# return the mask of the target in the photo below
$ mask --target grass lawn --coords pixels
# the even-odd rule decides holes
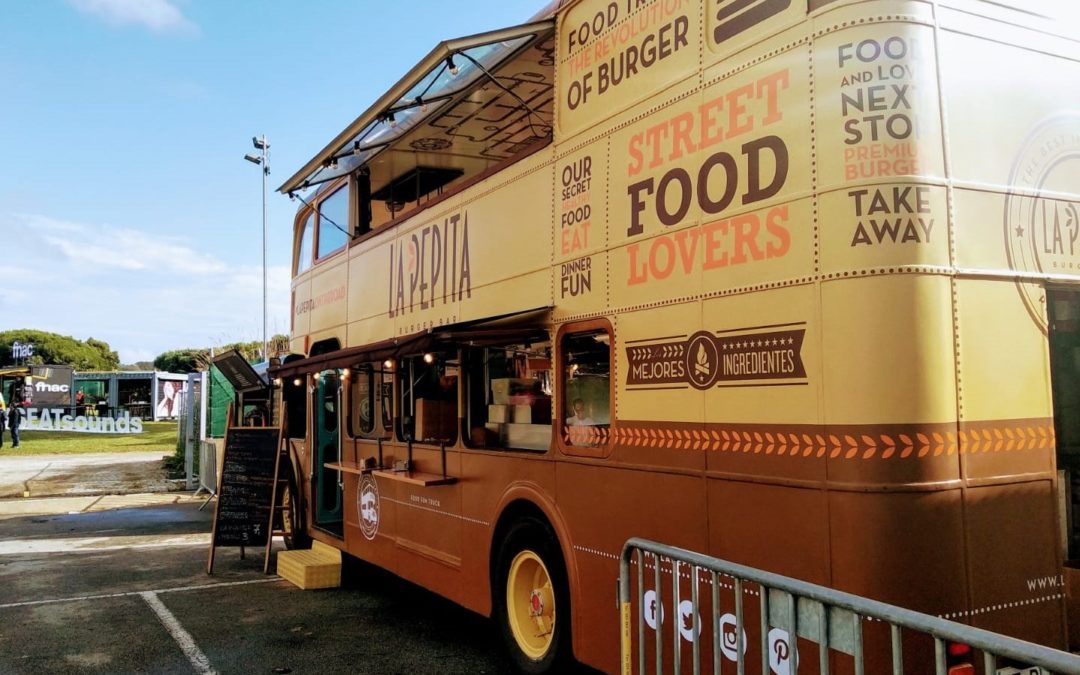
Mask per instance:
[[[173,421],[143,422],[144,431],[140,434],[111,434],[20,430],[20,447],[16,449],[11,448],[10,430],[4,431],[4,445],[0,452],[3,456],[50,454],[77,454],[114,452],[143,452],[160,451],[162,455],[171,455],[175,452],[177,436],[177,422]]]

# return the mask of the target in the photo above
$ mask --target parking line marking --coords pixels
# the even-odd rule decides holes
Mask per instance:
[[[195,668],[197,672],[203,675],[216,675],[216,671],[211,668],[209,660],[203,652],[199,649],[191,635],[185,630],[173,614],[167,609],[154,592],[141,592],[140,595],[155,613],[161,623],[178,644],[180,648]]]
[[[149,591],[136,591],[107,594],[82,596],[67,598],[51,599],[0,604],[0,609],[12,608],[103,599],[126,597],[151,593],[155,594],[192,591],[207,589],[213,589],[234,586],[275,582],[283,579],[277,576],[271,577],[251,580],[228,582],[160,589]]]

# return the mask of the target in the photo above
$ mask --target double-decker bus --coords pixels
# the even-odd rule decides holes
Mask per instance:
[[[291,353],[277,368],[296,475],[296,529],[495,619],[521,669],[544,673],[571,657],[608,672],[619,666],[618,556],[629,536],[645,537],[1052,646],[1075,645],[1080,623],[1065,595],[1080,537],[1073,518],[1080,444],[1080,211],[1080,48],[1066,2],[998,0],[573,0],[554,3],[524,25],[442,42],[279,188],[301,200],[294,228]],[[687,618],[664,606],[650,608],[649,629]],[[817,662],[813,645],[799,646],[808,669]],[[870,648],[889,638],[867,627]]]

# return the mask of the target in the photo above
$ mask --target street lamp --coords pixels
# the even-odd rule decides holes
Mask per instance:
[[[262,287],[263,291],[262,312],[262,332],[263,340],[262,356],[264,360],[269,360],[267,332],[267,194],[267,177],[270,172],[268,158],[270,145],[265,136],[251,138],[255,149],[262,152],[258,155],[249,153],[244,155],[244,159],[262,167],[262,270],[263,274]]]

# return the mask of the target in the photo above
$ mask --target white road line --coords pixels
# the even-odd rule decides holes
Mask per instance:
[[[51,599],[0,604],[0,609],[84,601],[125,597],[150,593],[156,594],[193,591],[243,585],[267,583],[282,580],[277,576],[251,580],[199,585],[160,589],[149,591],[137,591],[95,595],[80,596],[67,598]]]
[[[52,553],[92,553],[120,549],[134,549],[185,546],[207,546],[210,542],[210,533],[191,533],[167,536],[157,535],[138,535],[111,537],[91,537],[19,539],[7,541],[0,541],[0,556],[11,555],[22,555]]]
[[[154,592],[141,592],[141,596],[155,613],[162,624],[174,639],[192,664],[197,672],[203,675],[216,675],[216,671],[211,668],[209,660],[203,652],[199,649],[191,635],[185,630],[176,618],[164,605]]]

